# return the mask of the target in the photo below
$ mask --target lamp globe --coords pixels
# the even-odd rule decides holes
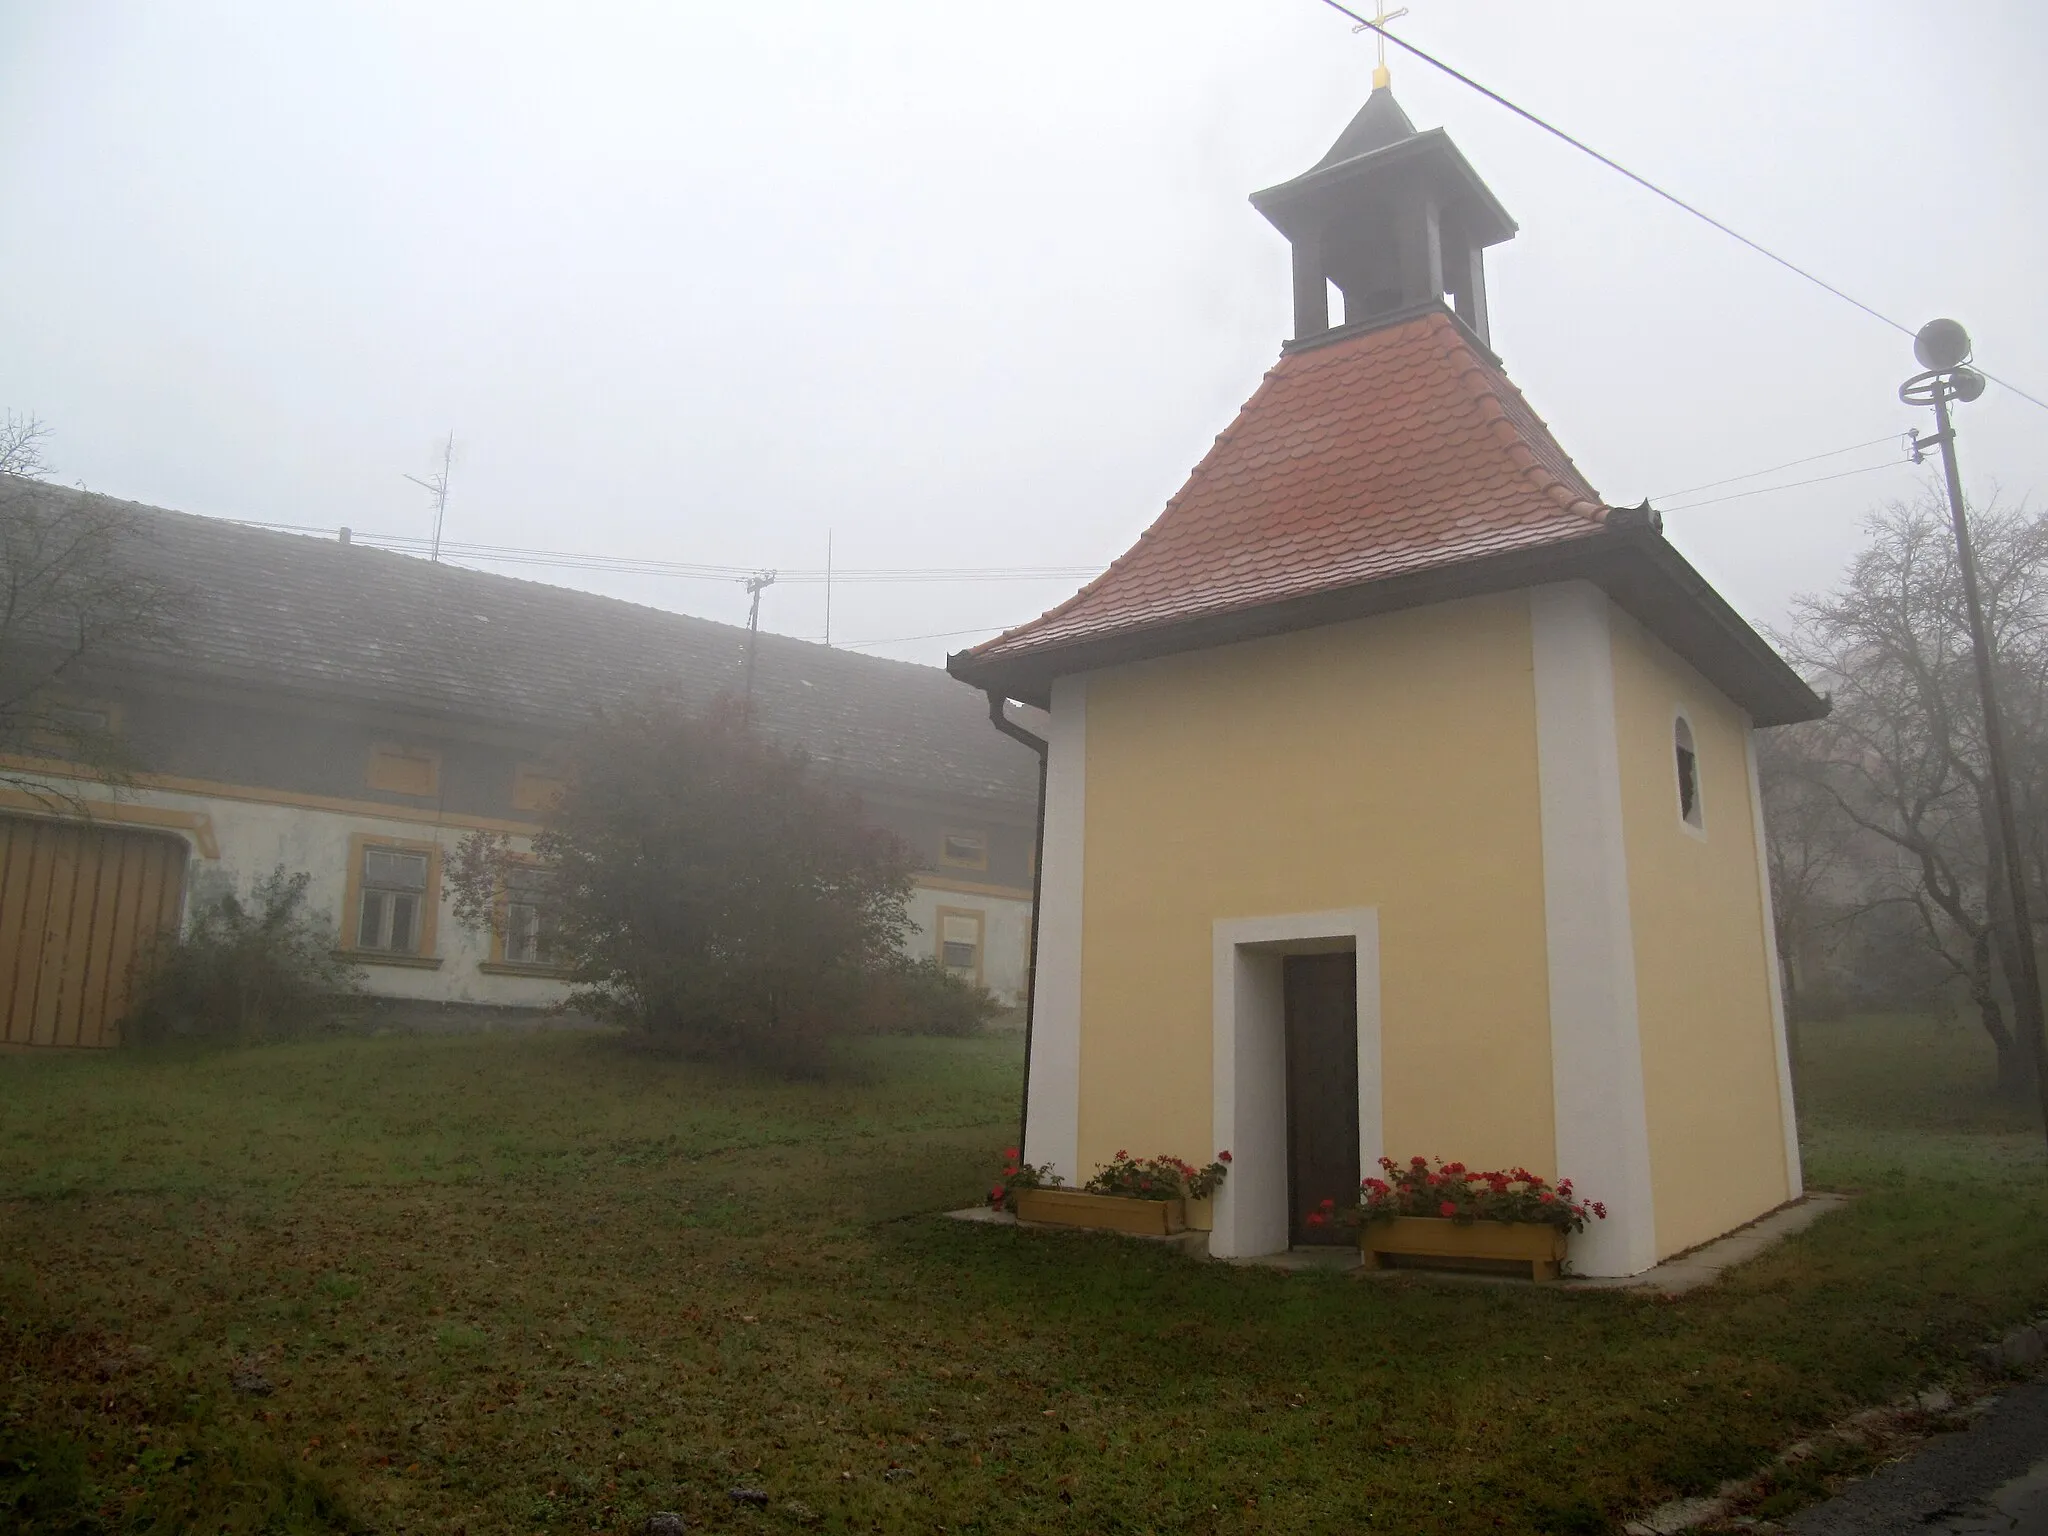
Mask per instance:
[[[1961,324],[1951,319],[1942,318],[1927,322],[1916,335],[1914,345],[1915,356],[1923,368],[1945,372],[1959,367],[1970,358],[1972,349],[1968,333]]]

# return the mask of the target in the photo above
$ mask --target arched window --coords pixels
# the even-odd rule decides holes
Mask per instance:
[[[1703,830],[1703,821],[1697,757],[1693,732],[1688,720],[1681,714],[1676,718],[1674,727],[1675,761],[1679,809],[1682,821],[1693,828]]]

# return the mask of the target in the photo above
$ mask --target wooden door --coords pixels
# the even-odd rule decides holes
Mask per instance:
[[[176,931],[182,900],[186,846],[165,835],[18,817],[0,817],[0,1043],[15,1045],[108,1046],[116,1044],[137,957],[160,935]]]
[[[1290,1236],[1293,1243],[1344,1243],[1356,1240],[1350,1228],[1306,1226],[1304,1216],[1327,1197],[1341,1209],[1356,1202],[1361,1176],[1359,1152],[1356,957],[1349,952],[1290,956],[1283,958],[1289,1160]]]

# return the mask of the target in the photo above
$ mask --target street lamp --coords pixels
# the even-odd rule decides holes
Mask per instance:
[[[2009,973],[2018,1029],[2032,1057],[2045,1122],[2048,1129],[2048,1035],[2044,1035],[2042,994],[2001,714],[1996,694],[1994,657],[1982,607],[1976,562],[1965,511],[1949,405],[1952,400],[1968,403],[1980,398],[1987,384],[1984,375],[1968,365],[1973,352],[1966,329],[1952,319],[1935,319],[1918,331],[1913,350],[1923,369],[1899,387],[1901,402],[1933,407],[1937,429],[1934,439],[1914,437],[1915,463],[1929,441],[1940,446],[1970,633],[2010,920],[2014,973]]]

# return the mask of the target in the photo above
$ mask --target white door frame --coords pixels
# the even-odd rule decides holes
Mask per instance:
[[[1283,960],[1284,955],[1351,950],[1356,958],[1360,1169],[1370,1172],[1383,1152],[1378,914],[1375,906],[1313,913],[1215,920],[1212,938],[1213,1055],[1214,1059],[1213,1127],[1218,1149],[1232,1152],[1231,1170],[1216,1197],[1209,1253],[1218,1257],[1243,1257],[1287,1251],[1290,1235]]]

